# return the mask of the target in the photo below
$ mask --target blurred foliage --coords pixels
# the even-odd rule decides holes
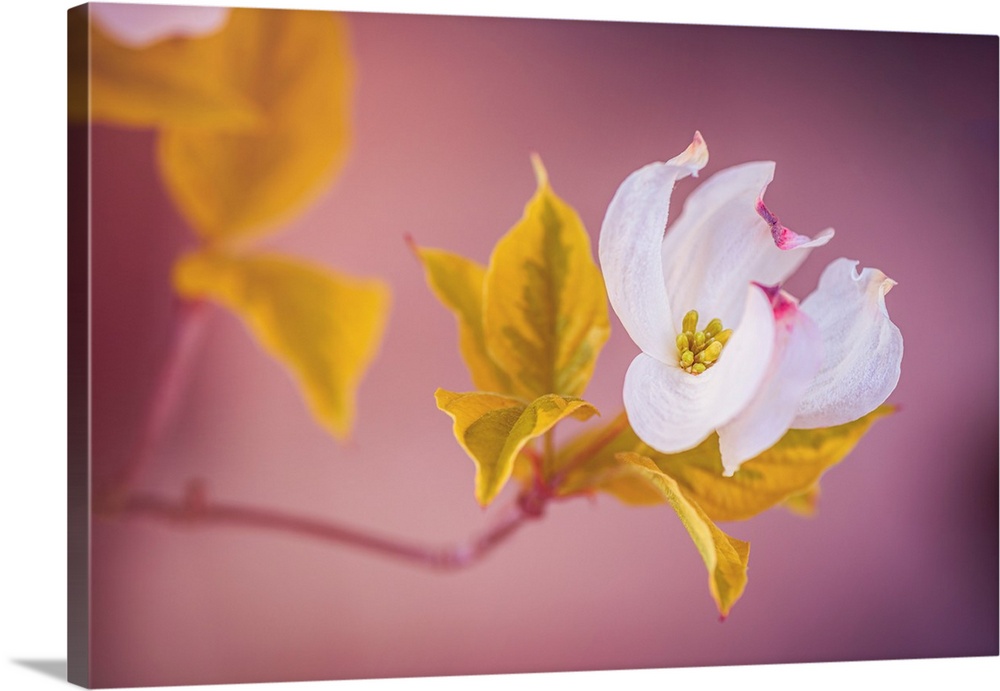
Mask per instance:
[[[337,438],[346,438],[354,422],[356,393],[362,374],[370,363],[384,332],[389,301],[388,291],[380,281],[354,279],[296,258],[261,252],[243,256],[215,251],[202,251],[183,256],[175,266],[173,281],[178,294],[189,299],[210,299],[226,307],[240,317],[261,345],[288,368],[299,384],[312,413]]]
[[[350,144],[354,70],[344,18],[329,12],[252,9],[232,9],[222,30],[199,37],[169,37],[139,48],[122,45],[91,22],[86,33],[87,13],[83,7],[69,11],[70,36],[89,36],[89,55],[86,40],[70,43],[70,83],[79,86],[89,78],[89,102],[80,88],[70,90],[70,119],[131,128],[153,128],[157,133],[157,163],[167,191],[200,240],[203,248],[178,260],[173,283],[181,298],[217,302],[240,317],[263,348],[290,369],[315,417],[338,438],[346,437],[354,420],[357,384],[378,350],[389,309],[388,287],[379,281],[355,279],[318,265],[245,247],[246,241],[276,231],[328,186],[345,161]]]

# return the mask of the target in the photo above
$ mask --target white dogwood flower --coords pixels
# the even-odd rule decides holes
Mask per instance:
[[[652,163],[632,173],[621,185],[610,204],[600,233],[599,254],[610,302],[629,335],[642,351],[628,368],[622,397],[632,427],[643,441],[663,453],[676,453],[698,445],[714,431],[718,433],[725,474],[732,475],[741,463],[770,448],[790,428],[828,427],[858,419],[885,401],[899,379],[903,337],[886,312],[884,296],[895,283],[876,269],[856,270],[857,262],[838,258],[825,269],[816,291],[800,304],[779,287],[815,247],[825,245],[834,235],[830,228],[811,238],[791,232],[764,206],[763,193],[773,177],[774,162],[747,163],[717,173],[691,193],[679,217],[666,232],[670,197],[675,181],[697,173],[708,161],[707,146],[698,132],[685,152],[665,163]]]

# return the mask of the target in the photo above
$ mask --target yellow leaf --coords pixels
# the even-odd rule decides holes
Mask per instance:
[[[719,521],[745,520],[813,487],[824,472],[844,458],[854,447],[874,421],[891,413],[893,407],[884,405],[856,421],[829,428],[789,430],[777,444],[755,458],[744,463],[733,477],[727,478],[721,476],[722,467],[716,437],[712,436],[698,447],[682,454],[651,456],[657,465],[667,474],[675,478],[690,496],[695,498],[708,515]]]
[[[355,397],[361,378],[378,350],[388,315],[389,291],[381,281],[354,279],[305,261],[270,253],[242,255],[205,250],[183,256],[174,267],[173,284],[180,297],[191,299],[207,299],[220,303],[240,317],[263,348],[288,368],[300,386],[309,408],[320,423],[338,438],[347,437],[355,416]]]
[[[485,276],[484,329],[486,344],[494,362],[511,376],[511,394],[530,400],[550,392],[572,397],[581,395],[590,379],[598,355],[610,332],[603,278],[592,257],[589,237],[575,211],[552,192],[540,160],[536,156],[534,162],[538,186],[521,219],[496,245]]]
[[[815,515],[818,509],[818,505],[821,491],[818,483],[804,492],[790,496],[783,502],[783,506],[793,513],[806,517],[811,517]]]
[[[663,503],[665,499],[664,494],[649,484],[645,478],[633,473],[622,473],[601,479],[596,487],[614,496],[624,503],[634,506],[649,506]]]
[[[775,446],[742,465],[732,478],[723,477],[717,436],[713,434],[695,448],[675,454],[662,454],[644,444],[627,424],[591,431],[566,444],[557,458],[556,469],[565,473],[565,479],[559,489],[560,494],[572,494],[592,488],[604,469],[614,465],[614,455],[620,452],[635,452],[651,459],[663,472],[676,480],[713,520],[728,521],[747,519],[814,487],[823,473],[846,456],[875,421],[893,411],[892,406],[884,405],[858,420],[835,427],[807,430],[790,430]],[[628,476],[599,487],[626,503],[640,505],[655,503],[655,497]]]
[[[527,405],[519,399],[501,395],[481,392],[459,393],[438,389],[435,395],[438,407],[454,420],[453,431],[459,443],[476,464],[475,495],[480,504],[486,507],[502,489],[511,476],[516,458],[529,441],[548,432],[558,421],[571,416],[579,420],[585,420],[598,412],[592,405],[581,399],[550,394],[540,397]]]
[[[508,376],[490,357],[486,345],[483,324],[482,302],[486,269],[478,263],[446,251],[418,247],[412,246],[424,266],[428,284],[441,302],[455,315],[459,333],[459,348],[471,375],[474,386],[479,390],[501,393],[510,393],[510,381]]]
[[[659,493],[650,493],[647,484],[630,475],[621,475],[612,482],[608,482],[605,476],[606,469],[619,465],[614,456],[621,452],[644,452],[649,449],[638,438],[629,425],[626,414],[623,410],[619,415],[604,426],[592,428],[578,435],[561,446],[551,467],[554,482],[558,494],[563,496],[595,490],[598,478],[602,483],[601,489],[614,495],[625,503],[639,505],[662,503],[663,499]]]
[[[706,566],[709,577],[709,588],[722,616],[726,617],[733,605],[743,593],[747,580],[747,568],[750,543],[733,538],[719,529],[691,496],[672,478],[661,471],[650,459],[635,453],[624,452],[616,455],[616,465],[606,470],[604,482],[611,482],[624,477],[630,477],[646,485],[647,491],[658,493],[677,513],[692,539]]]
[[[243,239],[262,234],[290,216],[324,189],[345,160],[349,136],[350,95],[354,76],[344,21],[332,13],[310,11],[234,9],[223,31],[198,40],[209,44],[198,66],[183,64],[184,73],[208,72],[213,84],[224,84],[227,103],[232,89],[260,113],[261,124],[251,131],[201,127],[171,127],[163,130],[158,143],[158,159],[168,190],[185,217],[204,239],[212,241]]]
[[[262,126],[262,114],[256,104],[231,81],[224,66],[226,40],[221,35],[204,37],[164,40],[143,48],[125,47],[105,35],[98,26],[89,22],[85,5],[69,10],[70,43],[69,48],[70,84],[89,85],[90,102],[88,106],[85,89],[78,89],[70,98],[70,115],[73,120],[101,122],[128,127],[212,128],[238,131]]]

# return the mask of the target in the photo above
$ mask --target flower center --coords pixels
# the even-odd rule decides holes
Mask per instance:
[[[732,329],[724,329],[721,320],[717,318],[712,319],[702,331],[697,329],[699,315],[697,311],[693,310],[686,313],[682,321],[682,332],[675,338],[679,354],[679,364],[681,368],[690,373],[696,375],[703,373],[717,361],[726,343],[732,335]]]

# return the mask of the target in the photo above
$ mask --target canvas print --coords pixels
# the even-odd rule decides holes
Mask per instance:
[[[997,37],[92,3],[69,10],[70,308],[70,681],[88,688],[997,655],[998,179]]]

